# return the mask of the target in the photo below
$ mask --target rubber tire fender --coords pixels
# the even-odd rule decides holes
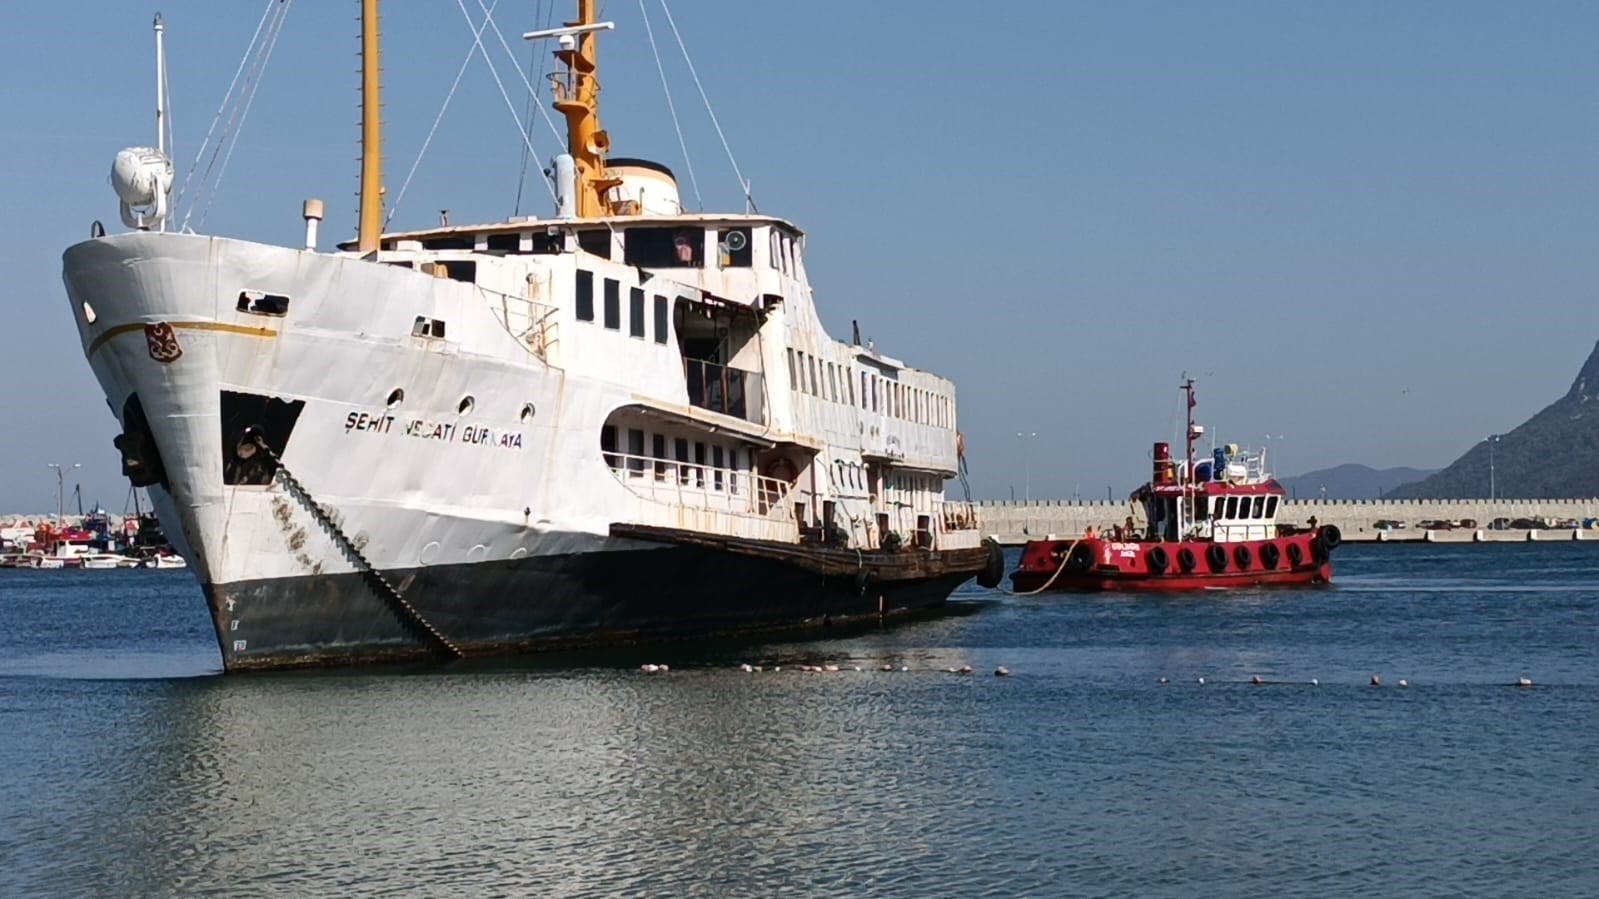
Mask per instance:
[[[1094,559],[1094,550],[1087,545],[1079,544],[1070,554],[1067,564],[1068,571],[1079,574],[1087,572],[1092,566]]]
[[[1234,550],[1233,557],[1239,571],[1246,571],[1251,567],[1252,559],[1252,554],[1248,546],[1244,545],[1239,545]]]
[[[1266,543],[1260,548],[1259,555],[1262,566],[1268,570],[1277,569],[1280,559],[1280,551],[1276,543]]]
[[[976,579],[979,586],[991,589],[1000,585],[1003,580],[1005,563],[1003,550],[998,543],[990,538],[984,538],[983,545],[987,553],[983,569],[977,574]]]
[[[1212,544],[1206,551],[1206,559],[1211,572],[1222,572],[1227,566],[1228,559],[1226,549],[1218,544]]]
[[[1341,545],[1341,530],[1335,525],[1328,524],[1321,527],[1321,536],[1326,548],[1329,552]]]
[[[1170,560],[1166,550],[1160,546],[1156,546],[1149,550],[1145,557],[1146,566],[1151,573],[1161,574],[1169,567]]]
[[[1192,549],[1185,547],[1178,551],[1177,556],[1178,565],[1184,574],[1190,573],[1196,568],[1198,560]]]
[[[1302,565],[1304,558],[1303,551],[1299,543],[1295,542],[1287,544],[1286,554],[1291,568],[1297,568]]]

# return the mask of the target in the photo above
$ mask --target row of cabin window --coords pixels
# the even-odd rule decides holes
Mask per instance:
[[[859,370],[860,390],[857,395],[850,367],[820,360],[806,352],[788,348],[788,360],[791,389],[836,402],[859,403],[863,410],[878,412],[917,423],[946,428],[951,427],[950,403],[947,397],[886,379],[865,370]]]
[[[942,485],[929,476],[899,473],[888,477],[885,487],[886,500],[891,504],[909,506],[914,505],[914,498],[918,494],[942,493]]]
[[[1197,518],[1204,519],[1213,512],[1216,518],[1222,520],[1249,520],[1274,518],[1277,510],[1278,496],[1257,495],[1252,497],[1230,496],[1216,499],[1214,506],[1208,509],[1209,497],[1199,497]]]
[[[701,267],[705,265],[705,229],[682,227],[636,227],[622,230],[623,260],[626,264],[646,268],[664,268]],[[753,266],[753,252],[749,227],[723,228],[715,232],[719,268],[748,268]],[[577,236],[579,248],[584,252],[607,259],[612,259],[612,232],[607,229],[580,231]]]
[[[650,268],[699,267],[704,265],[704,229],[681,227],[636,227],[622,230],[623,260],[626,264]],[[563,252],[564,235],[535,231],[527,234],[528,244],[523,250],[523,233],[500,233],[486,235],[484,249],[487,253],[551,255]],[[724,268],[749,268],[754,264],[750,227],[728,227],[715,231],[719,267]],[[798,277],[799,269],[796,241],[791,235],[778,229],[769,232],[769,263],[772,268]],[[607,259],[612,259],[612,230],[591,229],[577,232],[577,242],[581,251]],[[477,250],[477,235],[458,234],[421,241],[425,250]],[[463,265],[449,269],[449,276],[457,280],[472,281],[476,273]],[[392,242],[384,249],[394,249]]]
[[[593,322],[595,318],[594,289],[594,272],[579,269],[575,273],[575,312],[577,320]],[[620,284],[617,280],[606,278],[604,282],[603,324],[606,329],[621,330]],[[645,291],[634,286],[630,291],[629,334],[642,340],[646,335],[645,304]],[[669,307],[667,297],[657,294],[653,298],[654,341],[662,345],[668,342]]]
[[[721,445],[696,442],[680,437],[670,439],[672,453],[668,454],[668,436],[660,433],[647,434],[643,429],[627,428],[627,459],[618,453],[618,426],[606,425],[601,428],[601,449],[607,463],[615,472],[626,470],[631,477],[644,477],[647,469],[651,470],[656,481],[666,481],[675,476],[681,484],[738,494],[741,482],[748,474],[742,469],[745,453],[738,448],[728,449]],[[650,450],[646,454],[646,441]]]

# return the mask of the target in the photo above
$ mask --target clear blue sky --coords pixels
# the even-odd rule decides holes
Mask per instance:
[[[1562,394],[1599,337],[1599,52],[1599,5],[1583,3],[888,2],[677,0],[672,10],[761,210],[790,218],[809,233],[809,266],[823,320],[842,338],[855,318],[883,351],[955,379],[977,496],[1123,496],[1146,476],[1149,442],[1174,436],[1181,372],[1200,379],[1200,420],[1226,441],[1279,447],[1279,473],[1294,474],[1343,462],[1440,468],[1489,434],[1510,429]],[[60,252],[118,214],[106,176],[117,148],[153,143],[151,14],[166,16],[180,181],[188,169],[263,10],[261,1],[80,2],[9,7],[10,49],[0,60],[9,106],[0,138],[1,208],[10,236],[4,436],[0,441],[0,512],[53,509],[56,483],[47,462],[80,463],[85,496],[119,512],[127,494],[110,441],[117,429],[78,347],[60,280]],[[353,233],[356,183],[356,3],[296,2],[202,231],[278,243],[298,240],[302,198],[325,198],[330,239]],[[475,59],[395,219],[398,226],[504,218],[514,212],[522,156],[515,126],[483,62]],[[455,3],[388,0],[385,7],[386,185],[394,198],[472,40]],[[652,157],[675,167],[690,205],[695,202],[635,2],[607,3],[619,31],[602,37],[603,119],[618,154]],[[648,1],[706,210],[740,209],[738,186],[658,10]],[[495,18],[507,35],[547,24],[549,1],[503,0]],[[525,185],[521,212],[548,211],[548,194],[536,179]],[[520,109],[523,92],[493,39],[494,60]],[[558,149],[541,122],[534,145],[545,158]]]

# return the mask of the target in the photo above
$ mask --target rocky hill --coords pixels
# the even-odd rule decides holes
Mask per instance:
[[[1424,479],[1392,490],[1389,495],[1395,498],[1488,498],[1491,483],[1494,496],[1508,498],[1582,498],[1599,496],[1599,343],[1565,395],[1513,430],[1481,442],[1449,466]]]
[[[1326,498],[1343,500],[1366,499],[1377,499],[1390,495],[1396,487],[1417,481],[1432,474],[1432,470],[1403,467],[1379,470],[1360,464],[1344,464],[1335,467],[1277,479],[1293,498],[1302,499]]]

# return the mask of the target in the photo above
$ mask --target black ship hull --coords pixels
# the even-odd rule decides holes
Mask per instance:
[[[705,638],[802,635],[835,626],[884,620],[937,609],[957,586],[984,570],[986,549],[933,552],[865,553],[833,550],[775,559],[745,545],[742,552],[694,545],[659,546],[386,571],[380,577],[405,599],[399,610],[372,576],[356,572],[205,585],[226,671],[329,666],[647,644]]]

